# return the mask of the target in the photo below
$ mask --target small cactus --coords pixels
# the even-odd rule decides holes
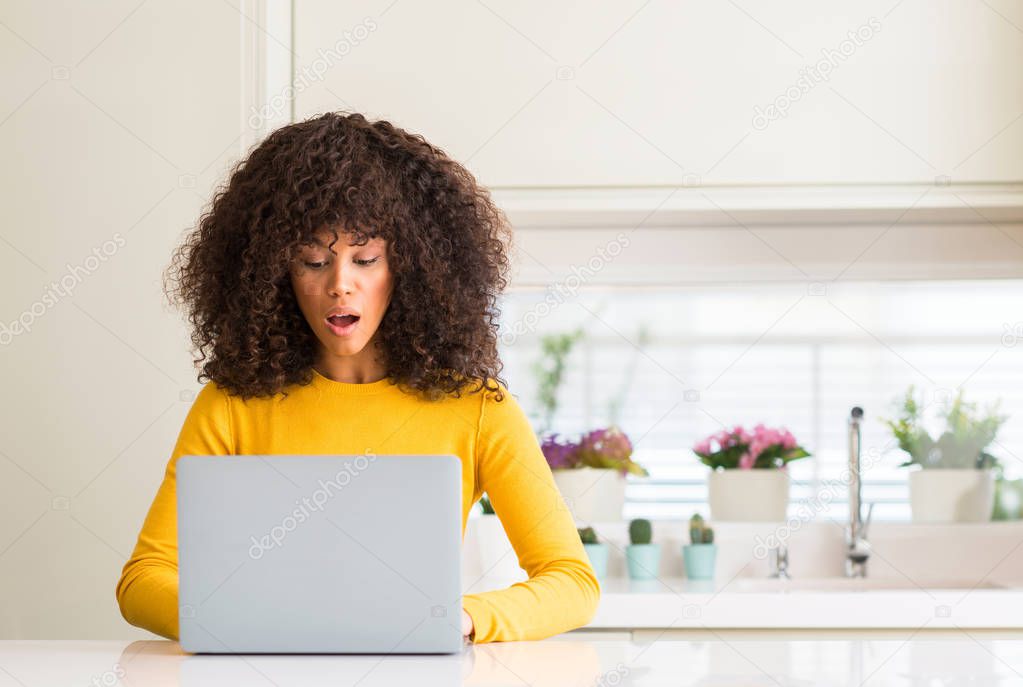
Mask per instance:
[[[579,536],[583,544],[597,544],[598,542],[596,531],[591,527],[587,527],[578,529]]]
[[[708,544],[713,543],[714,539],[713,529],[705,523],[704,519],[698,514],[694,514],[690,520],[690,537],[692,544]]]
[[[496,514],[490,502],[488,495],[484,493],[481,497],[479,501],[483,514]]]
[[[652,526],[650,521],[646,519],[635,519],[630,522],[629,529],[630,542],[635,545],[640,544],[650,544],[652,541]]]
[[[702,543],[702,532],[704,525],[704,519],[697,513],[692,516],[689,522],[690,539],[693,544]]]

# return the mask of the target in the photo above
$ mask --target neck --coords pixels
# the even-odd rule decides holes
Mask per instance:
[[[387,378],[385,366],[373,357],[369,345],[361,352],[353,356],[340,356],[321,353],[313,367],[323,376],[336,382],[362,384],[375,382]]]

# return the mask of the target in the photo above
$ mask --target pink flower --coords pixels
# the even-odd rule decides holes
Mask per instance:
[[[782,427],[774,428],[758,423],[748,430],[741,425],[735,425],[730,428],[722,429],[695,444],[693,449],[707,465],[715,468],[726,467],[736,467],[740,469],[755,469],[759,463],[764,462],[764,467],[780,468],[785,458],[785,453],[799,448],[796,439],[788,429]],[[739,457],[736,463],[731,462],[738,453]]]
[[[737,440],[737,443],[744,444],[748,443],[753,437],[740,425],[736,425],[732,431],[732,435],[734,435]]]
[[[754,463],[764,450],[770,446],[762,440],[755,438],[749,445],[747,455],[752,455],[751,464]]]
[[[759,441],[764,448],[781,443],[781,434],[775,429],[765,427],[762,423],[755,426],[755,439]]]

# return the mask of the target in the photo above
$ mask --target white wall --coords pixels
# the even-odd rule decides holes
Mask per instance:
[[[0,365],[4,385],[0,405],[0,638],[150,637],[124,623],[113,593],[197,386],[184,325],[162,302],[159,277],[183,231],[194,224],[213,187],[254,136],[244,125],[243,47],[252,39],[251,24],[228,3],[187,2],[3,3],[0,7],[0,175],[0,270],[5,275],[0,301]],[[22,318],[31,325],[26,333],[10,334],[10,322]],[[60,296],[50,284],[66,277],[74,285]]]

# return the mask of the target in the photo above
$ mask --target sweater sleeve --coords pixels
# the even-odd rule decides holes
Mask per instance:
[[[498,402],[488,395],[483,399],[477,446],[476,466],[479,491],[487,493],[528,578],[505,589],[464,595],[463,607],[473,620],[475,642],[537,640],[586,625],[595,614],[600,594],[599,583],[583,547],[572,517],[558,489],[528,419],[516,399],[501,385],[504,398]]]
[[[173,640],[178,640],[178,568],[176,496],[176,462],[181,455],[226,455],[234,453],[229,406],[231,401],[224,391],[211,382],[200,390],[184,422],[161,483],[143,524],[131,557],[123,567],[115,592],[121,613],[127,622]]]

